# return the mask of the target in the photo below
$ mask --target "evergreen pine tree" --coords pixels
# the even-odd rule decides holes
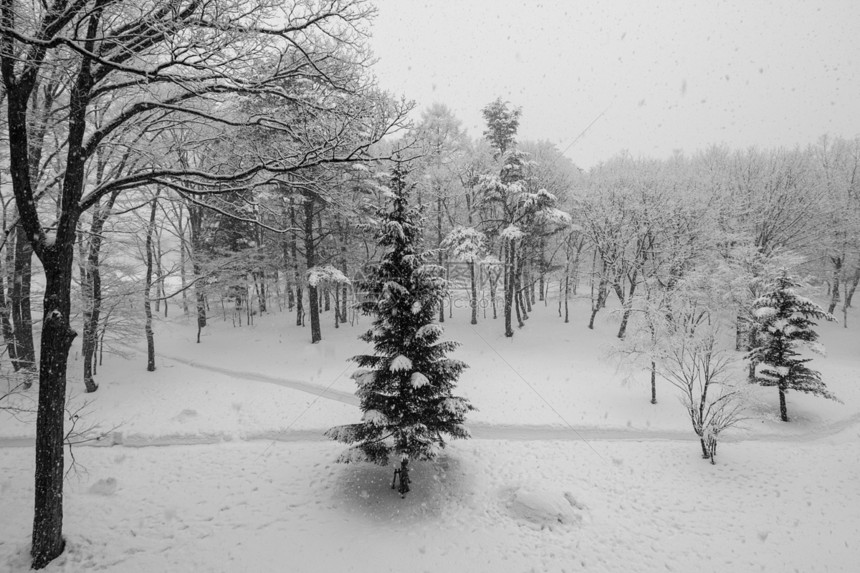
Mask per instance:
[[[468,438],[469,434],[463,426],[466,413],[474,409],[466,399],[452,395],[455,381],[467,364],[445,357],[459,345],[452,341],[442,341],[443,328],[434,322],[435,312],[448,286],[437,266],[424,263],[428,255],[416,252],[421,233],[421,212],[408,206],[408,191],[403,167],[399,163],[394,169],[391,180],[393,195],[390,211],[379,210],[382,221],[377,236],[379,244],[387,250],[379,265],[371,270],[364,286],[369,299],[358,306],[362,314],[373,316],[372,328],[359,337],[374,346],[375,353],[352,357],[360,368],[351,376],[356,379],[363,417],[360,423],[331,428],[326,436],[352,445],[338,460],[342,462],[365,461],[386,465],[392,456],[399,460],[400,494],[408,492],[408,461],[412,459],[433,459],[445,445],[443,433],[455,438]]]
[[[801,285],[783,271],[766,293],[753,303],[753,314],[761,343],[747,355],[754,365],[754,381],[764,386],[777,386],[779,390],[781,421],[788,421],[785,393],[790,389],[839,401],[837,397],[827,390],[819,372],[805,366],[811,359],[801,358],[798,350],[801,344],[806,344],[816,351],[818,335],[813,329],[816,325],[813,319],[835,320],[816,303],[798,295],[795,289]]]

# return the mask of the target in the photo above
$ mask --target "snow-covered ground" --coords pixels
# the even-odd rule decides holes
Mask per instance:
[[[580,302],[566,326],[553,308],[538,305],[526,328],[505,340],[499,320],[470,326],[464,309],[447,322],[448,335],[464,344],[455,356],[470,364],[458,389],[480,409],[470,417],[474,440],[452,443],[438,462],[414,464],[412,491],[403,500],[390,488],[391,468],[332,463],[344,446],[326,441],[320,434],[330,426],[359,420],[347,358],[368,348],[355,338],[367,322],[334,330],[330,313],[324,316],[324,342],[311,346],[308,330],[293,326],[294,316],[276,313],[256,318],[255,326],[238,328],[215,317],[198,346],[193,326],[177,320],[164,321],[157,331],[158,371],[147,374],[141,348],[128,359],[109,357],[97,377],[102,386],[95,395],[73,397],[72,405],[90,399],[83,421],[111,431],[100,447],[76,447],[77,467],[66,483],[65,526],[69,549],[47,571],[692,571],[857,571],[860,555],[860,345],[856,313],[849,315],[849,329],[833,323],[819,327],[829,355],[812,362],[844,404],[789,393],[790,424],[779,423],[776,391],[756,388],[745,427],[728,432],[714,467],[702,460],[683,410],[668,385],[658,386],[659,404],[651,405],[646,373],[620,372],[610,354],[617,319],[601,313],[595,332],[585,328],[585,307]],[[0,570],[25,571],[32,514],[32,423],[0,415],[0,509]]]

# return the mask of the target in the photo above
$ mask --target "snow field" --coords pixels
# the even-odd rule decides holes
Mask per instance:
[[[856,429],[820,443],[802,445],[748,441],[725,447],[716,467],[699,458],[694,444],[679,442],[517,442],[477,440],[452,444],[443,457],[432,463],[413,463],[413,489],[404,500],[390,488],[392,468],[332,463],[342,446],[331,443],[233,443],[163,448],[82,448],[76,455],[84,470],[67,481],[66,517],[69,550],[45,571],[66,572],[89,570],[128,572],[173,571],[512,571],[803,571],[856,572],[860,533],[860,460]],[[19,475],[31,471],[31,452],[26,448],[0,448],[0,486],[4,519],[0,523],[0,563],[16,573],[28,570],[27,549],[33,484]]]
[[[97,378],[101,386],[95,396],[80,395],[79,362],[70,362],[71,405],[91,399],[81,423],[113,431],[100,446],[75,448],[79,471],[67,478],[64,526],[70,549],[46,570],[53,573],[86,571],[428,571],[511,572],[534,571],[773,571],[856,571],[860,556],[860,356],[854,311],[846,331],[840,324],[819,325],[829,355],[811,363],[845,404],[789,393],[790,424],[779,423],[776,393],[770,388],[753,388],[746,426],[729,431],[719,447],[716,467],[702,460],[688,421],[669,386],[659,381],[657,406],[651,405],[645,373],[619,371],[610,351],[617,319],[602,311],[593,332],[582,321],[588,301],[576,301],[571,324],[561,323],[553,305],[536,307],[528,324],[510,340],[500,334],[501,322],[489,320],[471,328],[467,308],[445,323],[446,337],[464,344],[453,356],[468,363],[457,390],[480,409],[468,418],[476,440],[453,442],[439,461],[411,464],[412,490],[403,500],[391,487],[392,468],[333,463],[345,447],[322,438],[325,428],[360,420],[348,358],[369,348],[355,338],[365,325],[323,328],[323,342],[311,346],[308,330],[293,326],[291,314],[258,316],[253,327],[234,328],[214,317],[198,346],[193,327],[181,321],[162,321],[157,330],[158,371],[147,374],[143,355],[108,357]],[[1,446],[29,442],[33,423],[0,413],[0,571],[26,572],[33,499],[33,448]]]

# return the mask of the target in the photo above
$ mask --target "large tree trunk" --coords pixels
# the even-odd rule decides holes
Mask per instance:
[[[71,279],[73,260],[73,246],[59,244],[57,248],[43,258],[46,277],[46,284],[41,342],[38,408],[36,432],[35,485],[34,520],[31,555],[33,559],[33,568],[42,568],[63,552],[65,542],[62,536],[63,506],[65,395],[66,391],[66,371],[69,351],[76,333],[69,325]]]
[[[37,253],[42,263],[46,277],[39,365],[39,388],[36,429],[34,517],[31,549],[32,567],[37,570],[44,567],[63,552],[64,546],[62,534],[64,461],[63,457],[67,362],[70,348],[76,333],[70,327],[70,297],[76,230],[80,214],[80,202],[85,176],[85,156],[82,144],[86,130],[87,94],[92,86],[91,60],[83,59],[74,87],[70,90],[68,130],[66,138],[67,158],[59,196],[59,218],[48,233],[39,219],[31,167],[39,162],[29,156],[32,142],[28,140],[28,105],[35,82],[8,83],[8,76],[4,73],[8,117],[9,165],[21,228],[20,239],[32,248],[38,247]],[[100,12],[92,12],[87,33],[94,33],[98,28]]]

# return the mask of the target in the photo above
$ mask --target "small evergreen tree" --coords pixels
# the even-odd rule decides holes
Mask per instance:
[[[816,325],[813,319],[835,320],[816,303],[798,295],[795,289],[800,285],[783,270],[766,293],[753,303],[753,315],[760,338],[760,344],[747,355],[754,366],[754,381],[764,386],[777,386],[779,390],[781,421],[788,421],[785,393],[790,389],[839,401],[837,397],[827,390],[819,372],[805,366],[811,359],[800,358],[798,349],[801,344],[806,344],[814,351],[822,351],[817,343],[818,335],[813,329]]]
[[[362,314],[373,316],[373,327],[360,337],[373,345],[376,353],[352,357],[360,367],[352,376],[357,382],[363,417],[360,423],[331,428],[325,435],[353,446],[337,459],[341,462],[367,461],[386,466],[391,456],[399,457],[400,494],[408,492],[408,461],[412,459],[433,459],[445,445],[443,433],[455,438],[466,438],[470,436],[463,426],[466,412],[474,409],[466,399],[452,395],[455,381],[467,364],[445,357],[459,345],[452,341],[440,341],[444,329],[434,322],[435,312],[448,286],[437,266],[424,263],[428,255],[415,252],[421,233],[421,212],[408,206],[408,191],[402,166],[397,164],[390,181],[393,193],[391,211],[379,210],[382,221],[377,237],[380,245],[387,250],[379,265],[371,270],[365,285],[367,300],[358,306]]]

